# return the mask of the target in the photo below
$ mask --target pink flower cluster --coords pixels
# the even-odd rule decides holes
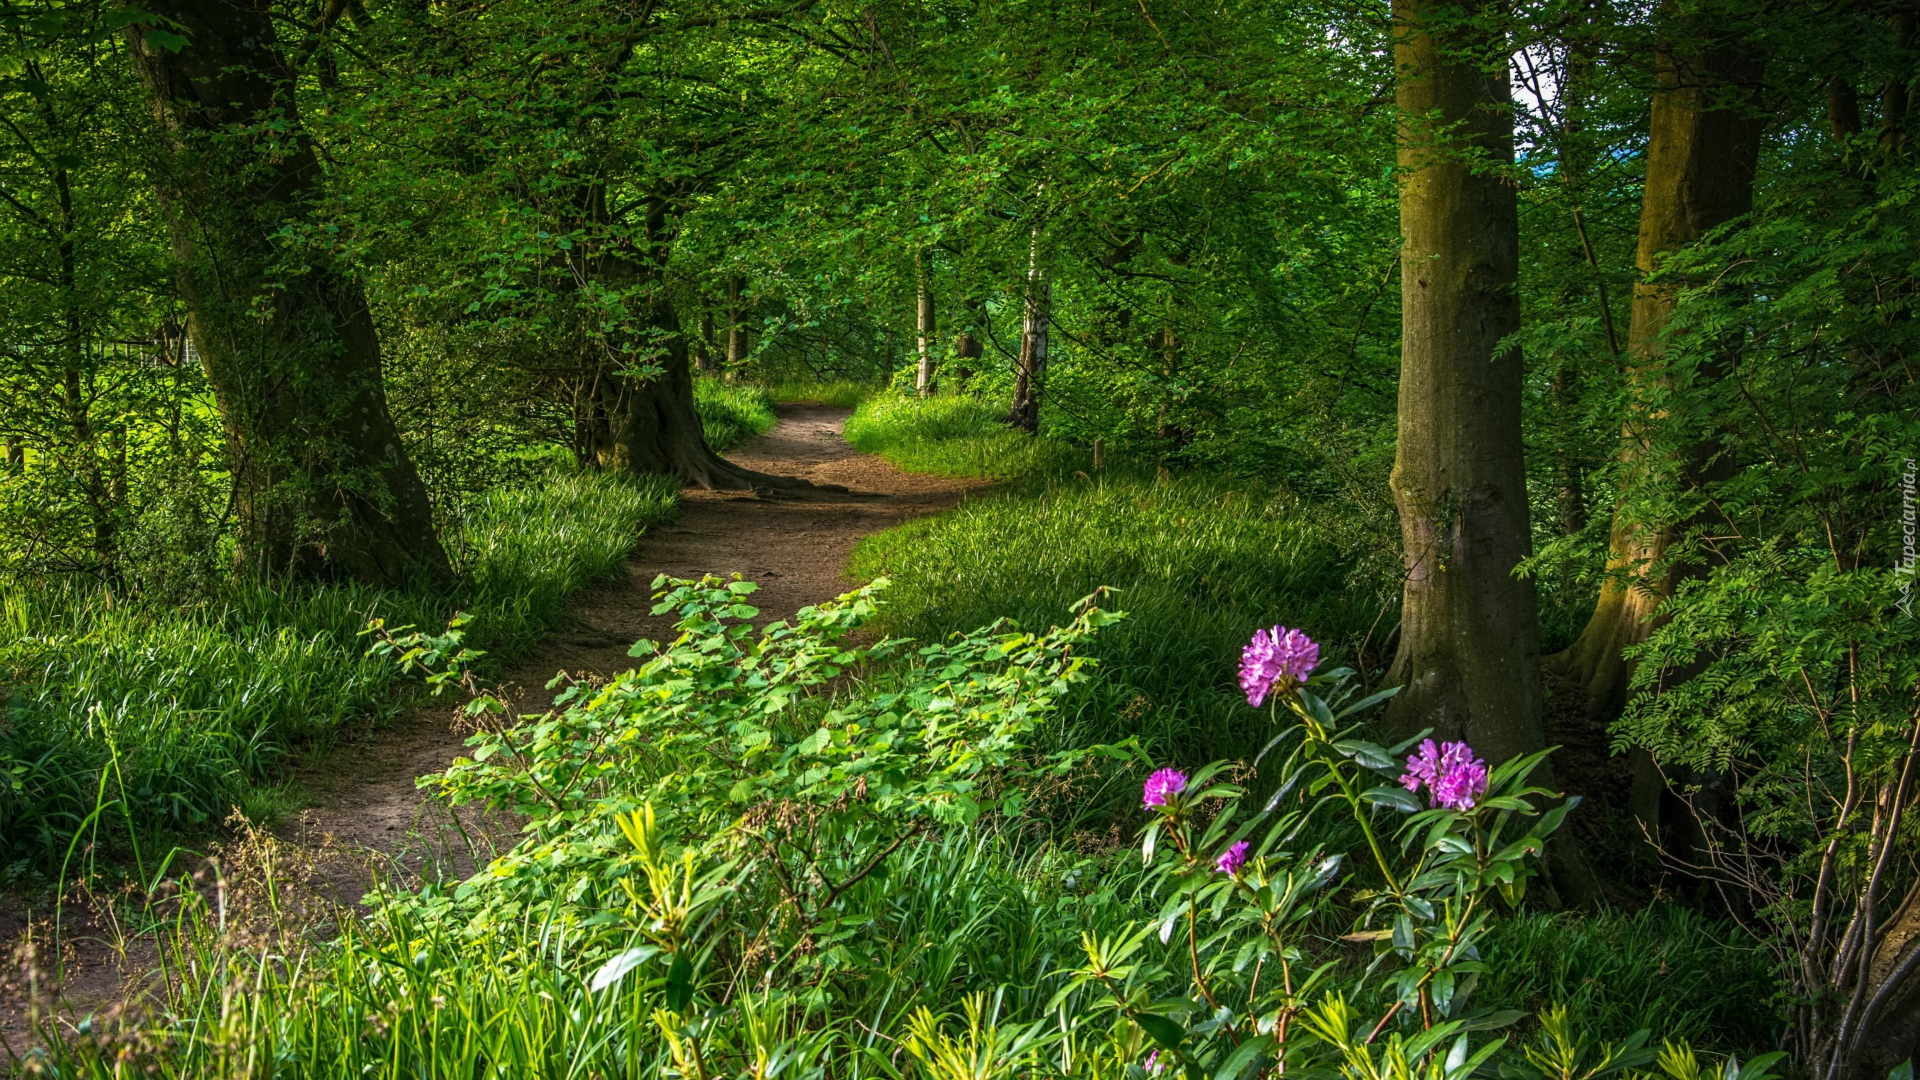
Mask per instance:
[[[1163,807],[1186,789],[1188,779],[1185,774],[1174,768],[1164,768],[1153,772],[1143,786],[1143,805],[1148,808]]]
[[[1256,631],[1248,645],[1244,647],[1239,672],[1240,684],[1251,706],[1259,707],[1277,684],[1283,691],[1305,681],[1319,661],[1320,647],[1302,631],[1275,625],[1270,629]]]
[[[1470,747],[1465,742],[1450,742],[1438,745],[1429,738],[1420,745],[1419,752],[1407,758],[1407,772],[1400,777],[1400,783],[1410,791],[1418,793],[1423,785],[1427,788],[1432,806],[1462,811],[1473,808],[1488,790],[1489,778],[1486,762],[1475,758]]]
[[[1247,861],[1251,843],[1243,840],[1232,844],[1216,858],[1217,871],[1236,877]]]

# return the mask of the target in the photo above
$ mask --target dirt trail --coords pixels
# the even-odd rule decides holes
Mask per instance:
[[[764,498],[744,493],[688,490],[676,522],[649,531],[620,578],[590,588],[577,597],[570,614],[536,651],[507,674],[503,682],[519,696],[520,712],[542,712],[552,701],[545,685],[557,672],[605,676],[632,665],[627,649],[635,640],[667,636],[671,620],[649,616],[652,581],[660,572],[683,578],[737,573],[762,584],[753,601],[767,621],[791,616],[800,607],[836,596],[854,585],[845,575],[849,556],[858,540],[910,518],[953,506],[980,483],[906,474],[881,459],[856,452],[840,436],[849,409],[826,406],[780,406],[778,426],[726,456],[751,469],[852,489],[852,496],[800,500]],[[340,899],[355,900],[369,884],[369,868],[390,867],[406,878],[439,873],[462,878],[486,858],[491,843],[511,843],[512,825],[462,812],[458,820],[416,788],[415,777],[441,770],[465,749],[448,706],[422,708],[392,725],[368,731],[297,776],[316,804],[282,829],[283,837],[344,854],[326,861],[324,875]],[[72,942],[66,989],[69,1006],[110,1000],[123,975],[102,941]],[[19,1048],[24,1020],[15,988],[0,985],[0,1036]],[[0,912],[0,941],[13,942],[20,927],[13,912]]]

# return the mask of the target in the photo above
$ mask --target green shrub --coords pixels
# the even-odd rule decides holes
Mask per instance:
[[[716,378],[703,376],[695,380],[695,400],[708,446],[717,453],[723,453],[772,428],[778,420],[772,408],[773,400],[764,388],[748,383],[728,383]]]
[[[444,1076],[1045,1076],[1137,1079],[1172,1057],[1199,1075],[1238,1076],[1285,1040],[1290,1073],[1341,1080],[1431,1080],[1440,1070],[1407,1068],[1439,1042],[1513,1080],[1559,1077],[1551,1062],[1608,1053],[1622,1068],[1654,1065],[1670,1080],[1699,1080],[1674,1051],[1658,1063],[1644,1037],[1597,1049],[1591,1036],[1615,1015],[1553,1010],[1503,1048],[1496,1033],[1458,1027],[1521,1019],[1484,1010],[1449,1018],[1450,1003],[1532,1001],[1516,985],[1573,993],[1574,1008],[1626,1003],[1630,990],[1581,995],[1591,979],[1620,973],[1631,987],[1651,985],[1654,956],[1687,972],[1710,967],[1651,922],[1619,943],[1636,951],[1624,965],[1571,947],[1568,971],[1537,954],[1591,929],[1568,919],[1518,918],[1531,937],[1487,933],[1493,905],[1472,900],[1510,887],[1539,844],[1503,845],[1529,827],[1514,805],[1527,798],[1525,764],[1495,770],[1486,803],[1460,812],[1419,809],[1384,751],[1320,729],[1289,765],[1326,773],[1346,797],[1322,801],[1310,777],[1281,814],[1213,805],[1241,794],[1215,763],[1134,820],[1155,819],[1143,849],[1079,858],[1027,834],[1019,801],[1073,766],[1025,744],[1079,673],[1095,613],[1043,636],[981,629],[941,648],[849,636],[872,611],[872,588],[754,633],[751,584],[667,582],[683,635],[608,684],[572,691],[555,714],[475,737],[476,753],[440,779],[445,793],[523,810],[530,823],[521,849],[464,884],[381,896],[371,919],[321,919],[337,936],[305,939],[273,892],[298,864],[261,837],[222,865],[255,870],[218,891],[185,889],[155,930],[175,975],[158,985],[137,1038],[104,1022],[43,1028],[56,1075],[226,1076],[239,1055],[308,1078]],[[1369,891],[1292,827],[1320,809],[1362,824],[1377,819],[1426,843],[1359,847],[1404,872],[1405,894]],[[1717,990],[1683,979],[1667,997],[1638,1001],[1638,1021],[1672,1037],[1694,1001]],[[1326,673],[1283,725],[1339,707],[1341,674]],[[1218,851],[1241,835],[1261,845],[1228,874],[1214,870]],[[1434,991],[1386,1015],[1393,986]],[[1476,975],[1473,941],[1507,970]],[[1772,1080],[1763,1056],[1737,1080]],[[1440,1034],[1421,1034],[1429,1004]]]
[[[387,716],[410,700],[388,661],[367,657],[360,631],[376,615],[393,625],[440,625],[459,608],[472,613],[472,643],[503,658],[529,645],[577,587],[617,569],[645,526],[670,517],[676,498],[669,484],[638,485],[598,476],[559,476],[540,486],[485,495],[449,547],[467,583],[454,595],[378,591],[355,585],[234,586],[221,599],[186,608],[129,603],[104,590],[15,584],[0,594],[6,633],[0,651],[6,713],[0,728],[0,860],[10,875],[58,869],[76,835],[118,848],[134,835],[192,833],[218,822],[235,806],[262,805],[290,753],[354,719]]]

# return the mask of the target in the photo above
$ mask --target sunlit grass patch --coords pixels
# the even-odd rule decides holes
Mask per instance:
[[[589,475],[559,475],[536,487],[500,490],[483,497],[447,546],[467,581],[454,593],[383,592],[356,585],[239,585],[201,604],[174,608],[126,601],[98,588],[17,584],[0,591],[0,680],[4,680],[0,733],[0,865],[14,875],[57,869],[75,836],[118,850],[135,834],[189,834],[216,824],[236,806],[257,811],[285,803],[273,790],[288,754],[352,720],[387,715],[407,701],[390,661],[367,657],[361,630],[376,615],[392,625],[441,626],[457,609],[471,613],[470,642],[502,659],[526,648],[563,609],[571,591],[617,570],[645,527],[672,516],[674,486]]]
[[[767,385],[766,390],[772,401],[781,404],[816,404],[852,408],[860,405],[863,400],[879,391],[878,387],[872,384],[844,379],[829,380],[799,379],[781,379]]]
[[[772,399],[765,388],[751,383],[729,383],[713,377],[700,377],[695,382],[695,400],[707,443],[716,453],[722,453],[772,428],[777,421]]]
[[[989,478],[1002,481],[1092,469],[1091,453],[1052,440],[1036,439],[1004,424],[1005,408],[969,396],[945,395],[923,399],[901,394],[883,394],[868,398],[844,427],[847,440],[858,450],[884,457],[905,469],[945,476]]]

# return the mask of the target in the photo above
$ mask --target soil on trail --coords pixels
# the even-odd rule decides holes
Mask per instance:
[[[589,588],[576,597],[568,618],[502,680],[524,714],[545,711],[553,696],[545,685],[558,674],[605,677],[633,665],[627,649],[640,638],[660,639],[670,634],[671,618],[651,617],[651,583],[661,573],[683,578],[737,573],[762,585],[753,602],[768,623],[853,588],[845,567],[858,540],[912,517],[951,507],[984,482],[913,475],[849,447],[840,434],[849,409],[826,406],[780,406],[778,426],[726,456],[749,469],[847,488],[850,494],[793,499],[738,492],[684,491],[676,521],[649,530],[619,578]],[[441,770],[466,750],[450,704],[421,708],[394,724],[371,730],[302,771],[297,779],[315,804],[279,832],[313,855],[313,881],[341,901],[357,901],[376,875],[392,873],[402,881],[430,876],[465,877],[514,837],[514,824],[463,811],[455,815],[416,786],[416,777]],[[69,941],[67,1007],[96,1005],[109,999],[124,974],[102,941]],[[0,1034],[18,1050],[24,1027],[14,988],[0,987]],[[14,942],[19,921],[0,911],[0,940]]]
[[[883,459],[853,451],[840,434],[850,410],[828,406],[781,406],[778,426],[727,455],[730,461],[758,471],[848,488],[851,494],[790,499],[740,492],[684,491],[676,521],[650,530],[618,579],[590,588],[576,598],[568,619],[503,680],[522,713],[539,713],[552,703],[546,684],[561,672],[576,676],[607,676],[634,664],[627,650],[638,639],[670,637],[672,619],[651,616],[651,583],[662,573],[682,578],[738,574],[761,585],[753,600],[766,622],[789,617],[804,606],[834,597],[852,587],[845,568],[857,541],[909,518],[952,506],[979,483],[904,473]],[[362,745],[347,747],[301,779],[318,804],[299,824],[308,837],[330,836],[341,846],[385,852],[410,873],[433,867],[462,878],[488,857],[488,844],[468,850],[484,833],[502,841],[500,824],[465,819],[457,824],[415,788],[414,777],[439,770],[463,751],[463,737],[455,732],[450,709],[424,709],[402,724],[370,732]]]

